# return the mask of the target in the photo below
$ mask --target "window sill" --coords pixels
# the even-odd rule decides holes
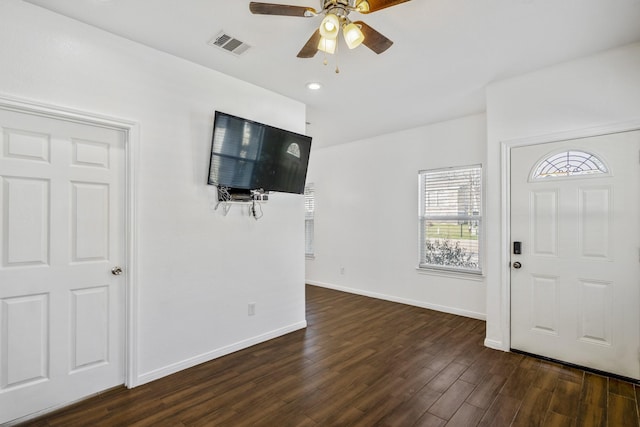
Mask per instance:
[[[479,272],[469,272],[455,271],[443,269],[433,268],[420,267],[416,267],[416,271],[420,274],[443,277],[464,279],[467,280],[481,282],[485,280],[484,274]]]
[[[309,254],[305,254],[305,258],[308,260],[313,260],[315,259],[315,255]]]

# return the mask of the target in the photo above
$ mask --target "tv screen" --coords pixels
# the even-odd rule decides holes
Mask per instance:
[[[216,111],[214,122],[208,184],[222,186],[232,189],[273,191],[303,194],[311,145],[311,137]]]

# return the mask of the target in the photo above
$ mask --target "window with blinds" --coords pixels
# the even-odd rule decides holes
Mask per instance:
[[[305,209],[305,255],[308,257],[314,257],[314,213],[315,209],[314,188],[313,184],[307,184],[304,191]]]
[[[464,167],[423,171],[419,172],[420,199],[419,203],[420,245],[420,254],[419,267],[470,273],[481,274],[481,270],[482,204],[482,170],[480,165]]]

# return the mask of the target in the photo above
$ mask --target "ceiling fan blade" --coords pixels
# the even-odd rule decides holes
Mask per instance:
[[[361,21],[356,21],[355,24],[359,26],[364,36],[363,44],[369,48],[377,54],[380,54],[387,50],[394,43],[392,41],[365,23]]]
[[[406,2],[411,0],[360,0],[356,2],[356,7],[360,13],[367,14],[365,13],[370,13]]]
[[[308,17],[312,17],[317,15],[316,10],[310,7],[296,6],[278,4],[254,2],[250,2],[249,8],[253,14],[276,15],[285,16]]]
[[[310,58],[314,57],[318,50],[317,47],[321,37],[319,29],[317,29],[303,47],[297,55],[298,58]]]

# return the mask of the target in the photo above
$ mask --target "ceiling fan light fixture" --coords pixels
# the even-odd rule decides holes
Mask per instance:
[[[328,39],[336,39],[339,31],[340,23],[339,18],[335,14],[329,13],[325,17],[322,21],[319,29],[322,36]]]
[[[356,8],[358,12],[363,13],[367,13],[370,11],[370,7],[369,2],[365,0],[362,0],[356,4]]]
[[[318,50],[331,54],[335,53],[337,43],[337,39],[335,38],[332,39],[322,36],[318,44]]]
[[[349,49],[353,49],[359,46],[364,40],[364,35],[359,27],[354,23],[350,23],[344,27],[343,31],[343,35],[346,43]]]

